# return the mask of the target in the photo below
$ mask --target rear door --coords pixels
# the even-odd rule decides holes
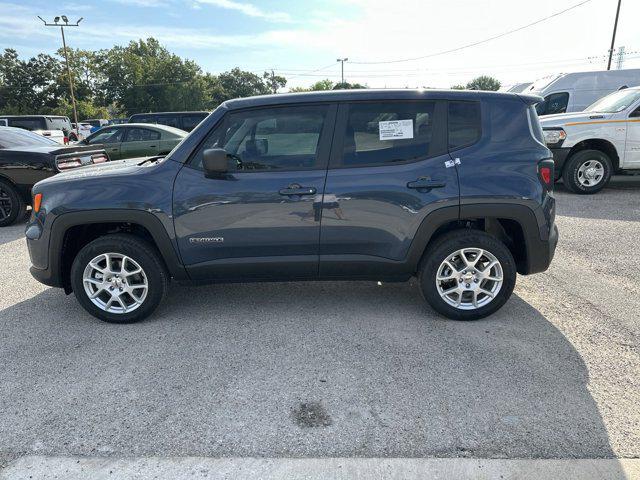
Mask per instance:
[[[447,152],[446,137],[446,101],[421,100],[417,101],[383,101],[344,103],[340,107],[322,209],[320,272],[322,277],[389,275],[395,262],[403,262],[407,257],[410,245],[421,223],[430,212],[442,207],[454,207],[454,218],[458,217],[459,193],[456,169]]]
[[[129,127],[125,129],[126,133],[120,149],[120,158],[124,159],[140,157],[153,156],[158,155],[161,134],[157,131],[141,127]]]
[[[212,280],[224,278],[316,278],[318,273],[320,210],[335,114],[336,105],[293,105],[230,111],[212,131],[178,175],[174,187],[174,223],[181,256],[192,278],[200,280]],[[224,148],[229,155],[230,173],[206,179],[202,168],[203,151],[210,148]]]

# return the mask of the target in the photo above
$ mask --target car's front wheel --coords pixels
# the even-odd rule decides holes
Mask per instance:
[[[563,173],[563,181],[566,188],[575,193],[586,194],[593,194],[598,192],[604,188],[609,181],[613,170],[612,163],[608,155],[601,151],[597,150],[582,150],[572,155],[564,166]]]
[[[455,230],[444,235],[435,241],[426,253],[419,274],[420,287],[424,297],[434,310],[449,318],[457,320],[475,320],[491,314],[501,308],[511,295],[516,282],[516,266],[510,251],[502,242],[484,232],[476,230]]]
[[[167,290],[169,278],[164,266],[154,247],[147,242],[135,236],[126,234],[114,234],[98,238],[81,249],[74,260],[71,270],[71,282],[74,293],[80,304],[92,315],[104,321],[114,323],[132,323],[143,319],[150,315],[159,305]]]

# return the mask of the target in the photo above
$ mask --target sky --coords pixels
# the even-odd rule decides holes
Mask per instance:
[[[84,17],[79,27],[65,29],[68,46],[86,49],[98,49],[127,44],[131,40],[153,36],[172,52],[195,61],[207,72],[218,73],[237,67],[260,74],[269,69],[288,78],[288,87],[305,86],[325,78],[340,82],[340,64],[335,59],[345,57],[345,80],[382,88],[428,87],[448,88],[484,74],[495,76],[505,85],[531,81],[554,73],[605,69],[618,0],[298,0],[54,0],[0,0],[0,49],[13,48],[24,58],[43,52],[52,53],[62,45],[58,29],[44,27],[37,15],[49,20],[64,13],[72,21]],[[616,47],[626,47],[623,68],[640,68],[640,0],[622,0]],[[480,41],[478,45],[460,48]]]

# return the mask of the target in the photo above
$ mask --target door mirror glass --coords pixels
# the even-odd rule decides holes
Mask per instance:
[[[203,167],[206,177],[215,177],[228,172],[228,156],[226,150],[219,148],[214,148],[212,149],[208,149],[203,152]]]

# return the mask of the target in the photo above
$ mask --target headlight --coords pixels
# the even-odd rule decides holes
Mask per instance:
[[[555,129],[551,130],[551,129],[547,130],[543,129],[544,138],[547,145],[555,145],[561,143],[566,137],[566,132],[562,129]]]

